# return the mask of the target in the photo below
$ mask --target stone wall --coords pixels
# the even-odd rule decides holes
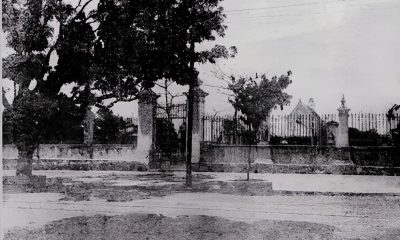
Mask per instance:
[[[203,144],[201,148],[201,155],[200,162],[194,165],[194,170],[207,171],[222,171],[245,172],[247,168],[247,162],[250,157],[253,172],[314,173],[369,174],[400,175],[400,149],[395,147],[349,147],[345,148],[310,146],[273,146],[217,145]],[[108,144],[101,145],[97,143],[90,148],[80,144],[42,144],[34,155],[34,169],[57,169],[80,170],[148,170],[148,161],[137,154],[135,146],[130,145]],[[16,147],[12,145],[3,145],[3,169],[11,169],[15,167],[18,154]]]
[[[242,145],[203,145],[201,162],[198,167],[199,170],[208,171],[222,171],[245,172],[247,168],[247,164],[249,157],[252,163],[252,171],[259,172],[303,173],[326,173],[349,174],[379,174],[396,175],[400,174],[400,149],[395,147],[352,147],[338,148],[331,146],[281,146],[250,146]]]
[[[247,163],[249,156],[254,163],[254,160],[261,161],[269,161],[271,158],[270,152],[271,153],[269,146],[259,146],[237,145],[209,145],[203,144],[201,150],[202,161],[211,164],[236,164]]]
[[[332,164],[339,160],[345,162],[350,163],[350,148],[338,148],[331,146],[301,146],[297,145],[291,146],[269,146],[271,153],[271,158],[273,163],[282,164],[299,164],[322,165],[327,165]]]
[[[82,144],[41,144],[34,154],[34,159],[53,159],[86,160],[92,159],[95,160],[109,160],[132,161],[136,161],[140,159],[135,159],[135,155],[136,149],[133,145],[123,144],[94,144],[91,148],[86,146]],[[18,151],[16,147],[12,145],[3,145],[3,159],[18,159]]]
[[[135,146],[122,144],[95,144],[91,147],[81,144],[41,144],[34,154],[34,169],[57,169],[80,170],[134,170],[147,169],[148,161],[137,154]],[[6,169],[13,169],[18,157],[18,151],[16,147],[12,145],[3,145],[3,167]]]

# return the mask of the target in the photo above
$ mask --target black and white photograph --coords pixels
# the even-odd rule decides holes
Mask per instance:
[[[308,239],[347,240],[400,239],[400,0],[31,0],[2,0],[1,71],[1,194],[0,239],[11,240],[265,240]]]

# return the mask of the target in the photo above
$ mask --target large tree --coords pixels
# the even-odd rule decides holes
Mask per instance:
[[[93,0],[79,0],[76,7],[59,0],[12,0],[3,2],[3,28],[6,32],[8,46],[14,49],[15,53],[4,59],[4,76],[16,82],[23,93],[28,94],[31,100],[45,103],[42,98],[49,99],[48,103],[53,103],[63,85],[67,83],[75,84],[72,99],[80,104],[83,113],[90,104],[111,106],[118,101],[131,101],[140,97],[143,90],[152,89],[156,80],[167,79],[182,85],[189,85],[188,158],[188,169],[187,184],[191,185],[191,133],[193,106],[193,93],[198,84],[198,72],[195,67],[195,63],[215,62],[217,58],[226,58],[236,54],[236,48],[232,47],[229,52],[224,46],[217,45],[206,50],[198,51],[195,45],[208,41],[213,41],[218,36],[223,37],[227,27],[223,24],[225,17],[219,0],[137,0],[133,1],[117,0],[100,0],[96,9],[89,12],[84,10]],[[54,52],[58,53],[58,61],[55,67],[51,67],[49,60]],[[33,131],[37,135],[31,137],[37,143],[30,145],[31,150],[40,140],[40,136],[45,130],[41,131]],[[12,112],[28,116],[28,109],[13,107]],[[36,89],[28,89],[33,79],[37,82]],[[54,34],[54,23],[58,25],[59,34]],[[15,102],[24,96],[16,95]],[[48,119],[52,114],[45,114]],[[32,156],[30,152],[24,155]],[[49,106],[49,110],[56,109]],[[21,148],[22,152],[27,148]]]
[[[183,59],[184,61],[184,66],[188,66],[187,77],[185,83],[189,84],[188,101],[188,124],[187,129],[188,133],[187,146],[186,181],[186,186],[192,186],[191,173],[192,134],[193,122],[194,92],[199,85],[198,76],[198,72],[195,68],[195,63],[204,63],[206,62],[215,63],[215,59],[233,57],[237,52],[236,47],[230,47],[231,53],[223,46],[215,45],[212,49],[198,52],[196,52],[196,44],[202,43],[204,41],[211,41],[215,40],[216,36],[224,37],[227,26],[223,24],[226,17],[223,13],[223,9],[220,5],[221,0],[201,0],[197,1],[191,0],[184,1],[178,15],[181,17],[182,34],[186,37],[183,37],[186,48],[184,51],[188,57]]]
[[[187,185],[191,186],[191,138],[194,90],[199,85],[198,74],[194,64],[208,62],[215,63],[216,59],[230,57],[236,55],[236,48],[232,46],[229,50],[223,46],[217,45],[201,51],[196,49],[196,44],[215,40],[218,36],[223,37],[227,27],[223,23],[226,17],[223,13],[223,9],[220,5],[221,0],[154,0],[120,1],[106,0],[100,2],[98,9],[98,37],[95,50],[95,71],[98,75],[94,87],[101,92],[104,98],[113,98],[113,102],[134,100],[138,98],[143,89],[152,88],[157,80],[162,79],[170,80],[182,85],[189,85],[188,136],[187,174],[186,181]]]
[[[81,5],[81,0],[76,8],[59,0],[13,0],[2,2],[3,12],[3,28],[7,37],[7,46],[15,50],[12,54],[3,59],[3,77],[14,81],[16,92],[12,105],[9,111],[8,118],[13,128],[14,141],[19,151],[19,157],[17,167],[17,175],[32,175],[32,157],[35,149],[52,128],[63,127],[57,126],[57,120],[67,112],[61,107],[73,104],[71,102],[65,105],[66,97],[60,90],[65,83],[75,83],[79,86],[87,86],[89,79],[85,75],[90,60],[89,58],[94,38],[94,34],[88,21],[90,17],[85,14],[84,9],[91,0]],[[84,95],[86,87],[74,89],[74,96]],[[58,57],[58,61],[54,68],[50,61],[51,57],[55,52]],[[87,103],[87,98],[79,103]],[[54,29],[59,29],[56,35]]]
[[[133,101],[140,97],[141,90],[153,88],[157,80],[166,80],[175,82],[181,85],[188,85],[198,75],[193,63],[204,63],[208,61],[214,63],[217,58],[230,56],[236,52],[235,47],[230,53],[224,46],[215,46],[209,50],[195,51],[194,44],[206,41],[214,41],[216,35],[223,36],[226,26],[222,24],[226,16],[222,14],[223,8],[218,6],[221,0],[145,0],[127,1],[101,0],[99,4],[96,15],[96,19],[98,23],[93,70],[95,80],[94,89],[99,91],[103,96],[97,100],[113,99],[112,104],[121,101]]]

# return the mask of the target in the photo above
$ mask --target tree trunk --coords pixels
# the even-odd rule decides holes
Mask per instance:
[[[193,118],[194,99],[193,96],[193,84],[190,84],[189,88],[188,99],[188,117],[187,138],[187,146],[186,167],[186,186],[191,188],[192,184],[192,168],[191,164],[192,156],[192,138]]]
[[[249,133],[248,146],[248,157],[247,161],[248,159],[247,174],[247,181],[251,180],[250,179],[251,162],[251,147],[253,140],[251,135],[253,134],[250,134]],[[248,127],[250,132],[251,133],[251,125],[249,123]]]
[[[194,89],[196,85],[197,87],[197,81],[194,70],[194,59],[195,43],[191,40],[190,49],[192,56],[192,58],[190,62],[190,69],[192,70],[192,74],[191,79],[189,79],[188,105],[188,117],[187,136],[188,134],[187,141],[187,146],[186,167],[186,186],[191,188],[192,184],[192,150],[192,136],[193,120],[194,98]]]
[[[18,149],[19,151],[19,153],[17,161],[17,168],[16,175],[19,176],[25,175],[26,176],[32,176],[32,169],[33,155],[33,151],[28,150],[24,149]]]
[[[169,106],[168,101],[168,83],[166,78],[165,81],[165,107],[167,115],[167,130],[166,128],[167,134],[167,140],[166,138],[167,144],[166,155],[166,159],[164,159],[163,158],[166,169],[162,169],[166,171],[167,171],[171,170],[169,168],[168,161],[170,165],[172,163],[172,159],[171,148],[174,146],[171,146],[171,134],[169,124],[172,123],[171,119],[172,101],[172,97],[171,99],[171,103]]]
[[[94,125],[95,115],[91,111],[89,105],[86,109],[83,121],[84,129],[84,144],[89,147],[92,147],[94,139]]]
[[[233,123],[233,144],[236,144],[236,140],[237,128],[237,109],[235,108]]]
[[[249,143],[248,148],[248,160],[247,175],[247,181],[251,180],[250,179],[251,162],[251,146]]]

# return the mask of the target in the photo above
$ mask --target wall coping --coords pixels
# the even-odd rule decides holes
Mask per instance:
[[[94,144],[91,146],[87,146],[84,144],[40,144],[39,147],[49,147],[53,146],[58,147],[56,146],[69,147],[83,147],[87,148],[94,147],[136,147],[136,145],[134,144]],[[4,144],[3,147],[7,146],[11,146],[16,148],[16,145],[14,144]]]
[[[39,158],[34,157],[33,160],[36,161],[68,161],[72,162],[87,161],[92,161],[96,162],[97,161],[116,162],[133,162],[129,160],[119,159],[113,159],[109,158],[105,159],[97,159],[84,158],[80,159],[70,158]],[[13,158],[8,158],[3,160],[11,161],[15,161],[19,159]]]
[[[209,146],[218,147],[249,147],[270,148],[322,148],[343,149],[357,149],[361,150],[374,149],[400,149],[400,147],[394,146],[354,146],[344,147],[326,146],[322,146],[302,145],[239,145],[219,144],[204,144]]]

